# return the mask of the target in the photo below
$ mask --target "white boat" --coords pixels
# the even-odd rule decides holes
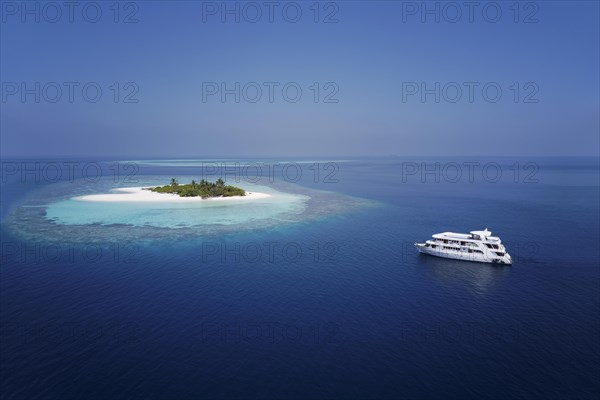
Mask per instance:
[[[482,231],[472,231],[468,234],[450,232],[446,232],[432,235],[433,239],[428,240],[424,243],[414,243],[420,253],[446,258],[489,263],[505,264],[512,265],[512,258],[507,252],[499,237],[491,236],[491,232],[486,229]]]

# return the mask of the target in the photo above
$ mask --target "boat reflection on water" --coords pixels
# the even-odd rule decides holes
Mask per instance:
[[[419,269],[426,271],[435,278],[443,281],[446,283],[462,287],[467,287],[476,293],[488,292],[497,282],[508,274],[511,270],[510,266],[498,264],[490,264],[433,257],[417,257],[416,264]]]

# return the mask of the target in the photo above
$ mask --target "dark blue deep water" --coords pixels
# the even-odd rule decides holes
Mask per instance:
[[[122,399],[234,399],[238,398],[359,399],[401,398],[416,399],[597,398],[600,388],[599,159],[593,158],[476,159],[472,158],[436,159],[366,158],[340,162],[332,180],[316,179],[308,162],[296,187],[330,191],[374,201],[370,206],[300,222],[210,236],[142,241],[133,236],[125,243],[49,245],[24,239],[14,231],[10,216],[24,202],[55,183],[34,174],[23,177],[9,168],[22,161],[3,159],[2,202],[2,261],[0,271],[0,397],[8,399]],[[510,267],[446,260],[418,254],[411,245],[443,230],[463,232],[487,227],[502,238],[515,262]],[[167,177],[195,174],[194,167],[141,166],[135,174],[163,174]],[[469,176],[468,162],[473,162],[473,175]]]

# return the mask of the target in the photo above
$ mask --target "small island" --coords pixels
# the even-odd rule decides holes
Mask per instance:
[[[245,190],[231,185],[225,185],[225,182],[220,178],[213,182],[202,179],[198,184],[194,179],[188,184],[179,184],[175,178],[172,178],[169,185],[154,187],[145,189],[158,193],[164,193],[177,194],[181,197],[201,197],[202,199],[220,197],[246,196]]]

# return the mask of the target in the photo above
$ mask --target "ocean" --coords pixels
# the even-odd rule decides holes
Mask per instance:
[[[0,303],[0,397],[8,399],[121,399],[235,399],[239,398],[360,399],[402,398],[417,399],[595,398],[600,391],[600,175],[598,158],[475,157],[429,158],[388,157],[336,159],[288,159],[284,158],[167,160],[2,159]],[[80,202],[71,199],[78,195],[104,193],[119,187],[167,184],[171,178],[183,180],[222,177],[229,183],[274,194],[269,203],[243,202],[202,207]],[[443,231],[466,232],[487,228],[500,237],[514,260],[512,267],[437,258],[419,254],[413,245]]]

